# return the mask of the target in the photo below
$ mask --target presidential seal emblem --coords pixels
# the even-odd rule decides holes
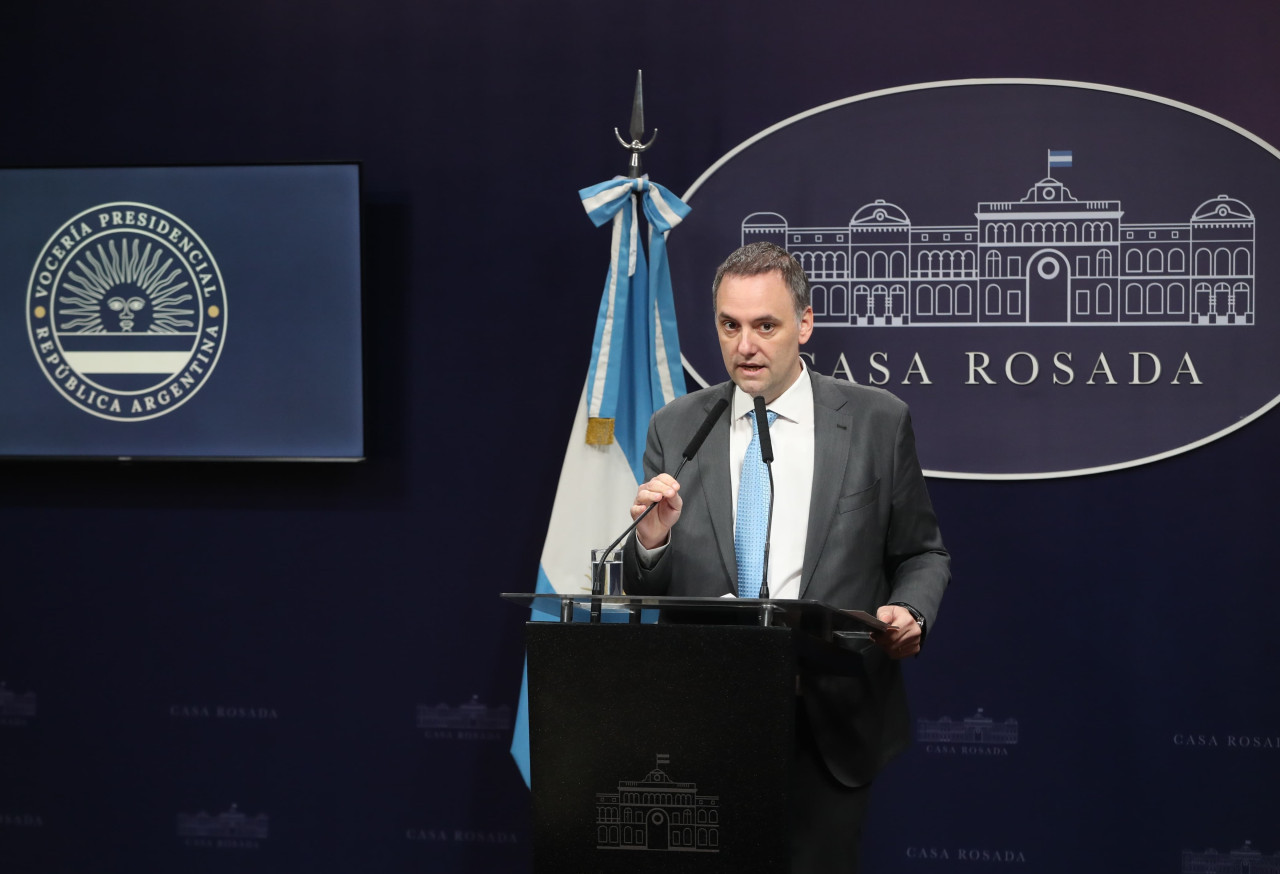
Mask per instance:
[[[171,213],[145,203],[117,202],[95,206],[71,218],[52,234],[32,269],[27,296],[27,323],[32,349],[47,378],[68,401],[93,416],[116,421],[142,421],[168,414],[185,403],[204,385],[217,364],[226,334],[227,307],[222,277],[211,252],[195,231]]]

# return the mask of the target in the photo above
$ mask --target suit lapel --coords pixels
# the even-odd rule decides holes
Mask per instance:
[[[699,453],[698,462],[701,486],[709,513],[711,526],[726,573],[727,591],[736,593],[737,570],[734,543],[733,517],[729,454],[729,435],[732,410],[731,406],[716,423]],[[720,397],[727,397],[732,405],[732,383],[727,383],[727,389],[722,395],[711,398],[704,408],[704,416]]]
[[[847,402],[840,392],[829,391],[820,375],[812,374],[814,406],[814,475],[799,598],[805,597],[823,550],[835,515],[848,461],[851,416],[843,409]]]

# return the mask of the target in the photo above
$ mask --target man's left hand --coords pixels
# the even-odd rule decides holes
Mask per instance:
[[[909,610],[904,607],[896,605],[884,605],[877,610],[877,618],[895,628],[871,633],[872,640],[891,658],[900,659],[916,655],[921,651],[921,628]]]

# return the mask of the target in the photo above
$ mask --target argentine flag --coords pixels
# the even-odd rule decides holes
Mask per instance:
[[[1071,167],[1073,154],[1071,150],[1049,150],[1048,155],[1048,162],[1050,167]]]
[[[659,407],[685,393],[665,235],[687,215],[690,208],[665,188],[648,180],[619,178],[579,191],[585,210],[597,227],[611,223],[611,258],[598,313],[590,364],[563,462],[535,588],[538,593],[589,594],[591,587],[590,552],[608,546],[630,523],[629,510],[643,476],[642,460],[649,418]],[[527,675],[526,667],[510,751],[527,784],[530,780]],[[639,222],[633,193],[639,195],[648,224],[649,259],[639,241]],[[539,613],[535,607],[535,619],[555,621],[559,613]]]

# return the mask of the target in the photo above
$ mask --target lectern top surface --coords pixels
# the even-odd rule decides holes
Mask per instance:
[[[755,616],[767,609],[784,624],[822,622],[830,622],[833,630],[853,630],[858,631],[881,630],[889,627],[871,614],[860,610],[841,610],[815,600],[719,598],[673,596],[637,596],[621,595],[593,596],[589,594],[569,595],[554,593],[524,593],[502,593],[503,599],[552,615],[564,616],[567,610],[576,613],[598,609],[602,613],[626,617],[638,611],[663,610],[698,611],[723,615],[738,612]]]

